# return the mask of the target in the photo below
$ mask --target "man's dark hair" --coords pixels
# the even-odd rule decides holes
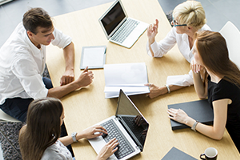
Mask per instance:
[[[53,26],[51,18],[46,11],[41,8],[32,8],[23,15],[23,25],[28,32],[28,30],[35,34],[37,34],[37,27],[50,28]]]

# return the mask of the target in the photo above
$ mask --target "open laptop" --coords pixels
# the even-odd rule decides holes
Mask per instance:
[[[126,94],[121,90],[120,91],[116,115],[108,118],[96,124],[102,125],[106,129],[108,133],[93,139],[88,140],[96,152],[99,153],[100,151],[107,142],[114,138],[118,140],[119,145],[117,146],[118,150],[108,159],[113,160],[123,160],[128,159],[140,153],[143,149],[149,126],[148,122],[146,120]]]
[[[144,32],[147,28],[150,25],[148,24],[132,18],[129,18],[126,13],[120,0],[116,0],[112,6],[99,18],[99,21],[101,25],[108,40],[112,42],[128,48],[132,48],[131,47]]]

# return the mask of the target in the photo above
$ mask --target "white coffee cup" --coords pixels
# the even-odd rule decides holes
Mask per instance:
[[[217,149],[213,148],[214,147],[210,147],[206,149],[204,153],[200,155],[200,158],[204,160],[217,160],[217,157],[218,153]],[[205,158],[202,157],[205,156]]]

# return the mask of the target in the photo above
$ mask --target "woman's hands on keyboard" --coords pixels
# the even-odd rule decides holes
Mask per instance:
[[[102,148],[97,157],[96,160],[105,160],[109,157],[115,152],[119,149],[118,148],[117,145],[119,144],[117,139],[115,138],[114,138],[111,140]]]

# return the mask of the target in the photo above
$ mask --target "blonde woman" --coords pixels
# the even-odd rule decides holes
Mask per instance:
[[[207,24],[206,26],[206,21],[205,12],[200,2],[194,1],[187,1],[182,3],[175,7],[173,11],[173,19],[171,23],[174,26],[164,39],[159,42],[155,42],[155,38],[158,32],[158,21],[156,18],[156,23],[149,26],[147,33],[148,38],[147,49],[147,53],[152,57],[161,57],[167,53],[170,49],[174,47],[176,43],[181,53],[190,64],[194,58],[192,52],[193,42],[193,38],[194,34],[198,31],[205,30],[211,30]],[[167,81],[165,86],[159,87],[151,83],[147,84],[150,88],[150,93],[147,95],[152,98],[159,96],[187,86],[193,85],[193,81],[192,70],[188,74],[175,76],[168,76]]]

